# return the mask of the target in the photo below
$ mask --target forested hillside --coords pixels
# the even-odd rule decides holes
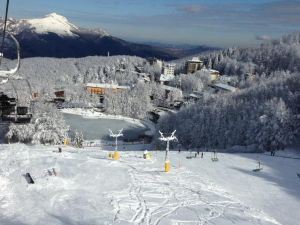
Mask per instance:
[[[201,56],[207,67],[220,70],[222,74],[237,77],[239,81],[238,85],[240,88],[238,92],[227,94],[207,94],[203,96],[202,100],[192,105],[188,105],[182,109],[179,113],[164,117],[160,122],[160,129],[170,131],[176,128],[181,143],[186,147],[221,148],[231,147],[237,145],[245,146],[254,145],[259,149],[271,150],[282,149],[293,141],[296,136],[299,136],[300,117],[300,34],[295,33],[273,41],[263,44],[258,48],[233,48]],[[247,74],[254,74],[250,80]],[[179,65],[179,69],[183,67],[183,63]]]
[[[218,70],[223,74],[234,75],[245,75],[246,73],[263,74],[269,74],[272,72],[279,70],[287,70],[292,72],[296,72],[300,71],[300,33],[294,33],[284,36],[278,40],[267,41],[257,48],[239,48],[235,47],[223,50],[200,55],[200,57],[208,68],[212,68]],[[179,60],[178,67],[181,71],[184,67],[185,60]]]

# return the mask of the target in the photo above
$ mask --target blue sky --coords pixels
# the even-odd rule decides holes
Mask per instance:
[[[133,41],[148,41],[168,43],[201,44],[225,47],[234,46],[251,46],[256,45],[266,39],[279,37],[283,34],[300,30],[300,0],[228,0],[224,1],[216,0],[11,0],[9,16],[16,18],[27,18],[40,17],[53,12],[63,15],[76,25],[85,27],[102,28],[111,34],[118,37]],[[2,17],[4,13],[4,1],[1,1],[0,9]]]

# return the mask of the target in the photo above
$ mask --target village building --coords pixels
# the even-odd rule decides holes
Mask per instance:
[[[56,90],[54,93],[55,97],[53,98],[53,102],[57,104],[59,104],[65,102],[65,96],[66,98],[65,93],[66,92],[62,89],[58,89],[60,90]]]
[[[175,68],[176,64],[166,64],[163,66],[162,73],[162,74],[167,75],[174,75],[175,73]]]
[[[107,94],[109,92],[117,93],[118,92],[126,90],[128,90],[131,88],[128,86],[120,86],[116,84],[102,83],[87,83],[86,85],[86,89],[88,93],[92,94],[103,95]]]
[[[175,74],[175,68],[176,64],[167,64],[163,66],[162,73],[159,80],[160,84],[164,85],[168,85],[175,77],[174,72]]]
[[[202,69],[204,64],[203,61],[202,61],[197,57],[193,57],[192,59],[187,61],[186,64],[186,72],[187,74],[191,74],[196,72]]]
[[[216,70],[203,68],[203,69],[200,70],[203,72],[204,72],[208,73],[210,77],[210,81],[213,82],[218,80],[220,76],[220,72]]]

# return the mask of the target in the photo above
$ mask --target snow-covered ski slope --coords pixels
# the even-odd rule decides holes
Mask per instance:
[[[121,161],[111,161],[107,159],[108,152],[95,148],[89,148],[78,150],[69,147],[64,149],[62,154],[57,153],[57,147],[45,146],[27,146],[18,144],[14,145],[0,145],[0,225],[32,225],[41,224],[45,225],[76,224],[88,225],[123,224],[161,225],[212,224],[282,224],[286,225],[299,224],[300,218],[298,211],[300,207],[300,180],[297,176],[300,168],[300,160],[272,157],[265,155],[259,155],[264,169],[258,173],[251,172],[256,166],[257,154],[218,154],[219,162],[211,162],[211,153],[205,153],[204,158],[186,159],[189,154],[185,152],[170,152],[171,170],[167,175],[163,170],[164,152],[152,152],[153,160],[146,160],[142,158],[142,152],[132,151],[121,152]],[[36,184],[28,184],[22,175],[29,172]],[[57,176],[50,176],[48,170],[56,169]]]

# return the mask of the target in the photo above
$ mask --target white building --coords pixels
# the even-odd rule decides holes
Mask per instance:
[[[175,73],[175,68],[176,64],[165,64],[163,67],[163,69],[162,74],[167,75],[174,75]]]

